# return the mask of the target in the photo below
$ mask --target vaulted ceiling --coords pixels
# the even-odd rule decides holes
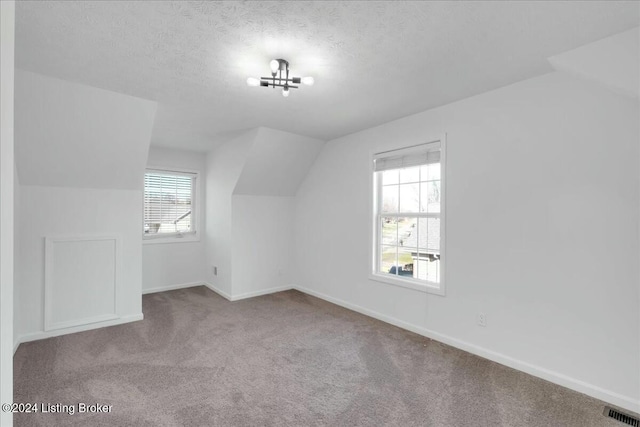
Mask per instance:
[[[81,2],[17,2],[16,43],[16,64],[19,68],[159,102],[152,138],[154,145],[206,151],[248,129],[261,125],[327,140],[551,71],[546,58],[639,25],[639,4],[635,2],[199,2],[87,1]],[[287,99],[276,90],[246,86],[246,77],[268,74],[269,60],[279,57],[289,60],[294,75],[314,75],[317,84],[295,90]]]

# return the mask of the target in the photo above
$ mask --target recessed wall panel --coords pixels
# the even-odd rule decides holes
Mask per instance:
[[[113,319],[117,318],[116,293],[118,285],[119,239],[113,236],[77,236],[59,238],[51,237],[46,239],[45,252],[45,330],[52,330]]]

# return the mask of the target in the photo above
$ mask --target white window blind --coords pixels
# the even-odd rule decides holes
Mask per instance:
[[[422,165],[440,163],[440,142],[433,143],[423,144],[403,149],[379,153],[374,156],[374,171],[376,172]]]
[[[195,174],[171,171],[153,170],[147,170],[144,181],[144,234],[148,236],[161,234],[184,233],[195,232],[194,221],[193,203]]]

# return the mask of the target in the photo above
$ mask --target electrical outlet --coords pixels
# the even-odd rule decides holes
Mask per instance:
[[[483,313],[478,313],[477,316],[477,324],[482,327],[486,327],[487,326],[486,315]]]
[[[217,266],[212,266],[212,272],[214,276],[217,276],[218,271],[217,270]]]

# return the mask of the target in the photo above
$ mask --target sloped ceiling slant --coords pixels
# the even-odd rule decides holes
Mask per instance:
[[[65,81],[17,69],[15,77],[15,124],[16,164],[21,185],[34,185],[85,188],[120,189],[142,189],[142,182],[157,106],[156,102]]]

